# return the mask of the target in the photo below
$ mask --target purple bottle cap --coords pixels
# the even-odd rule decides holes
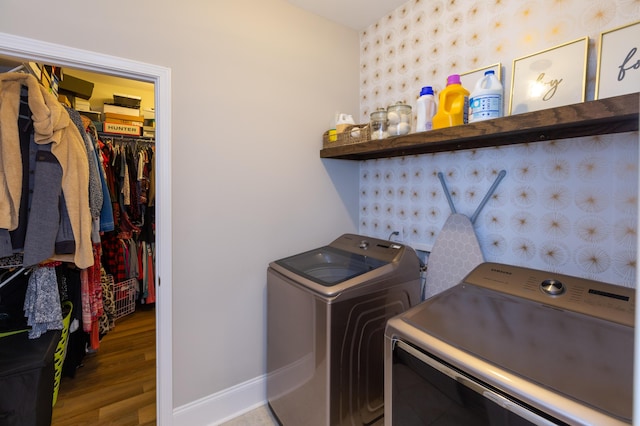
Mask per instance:
[[[447,85],[456,84],[461,84],[460,75],[456,74],[454,74],[447,77]]]

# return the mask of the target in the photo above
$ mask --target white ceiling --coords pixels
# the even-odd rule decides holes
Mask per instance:
[[[287,0],[289,3],[343,25],[358,30],[362,30],[381,19],[389,12],[408,2],[408,0]]]

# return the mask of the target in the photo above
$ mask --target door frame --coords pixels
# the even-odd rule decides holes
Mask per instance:
[[[160,66],[108,55],[22,37],[0,32],[0,55],[47,64],[51,64],[153,83],[155,92],[156,136],[155,174],[156,180],[156,298],[156,412],[158,425],[171,425],[173,417],[172,372],[172,235],[171,212],[171,69]]]

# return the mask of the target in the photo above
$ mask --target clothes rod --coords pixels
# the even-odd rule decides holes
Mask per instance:
[[[149,137],[139,137],[123,135],[106,133],[102,132],[98,132],[98,136],[102,139],[116,141],[132,142],[136,142],[155,143],[155,138]]]

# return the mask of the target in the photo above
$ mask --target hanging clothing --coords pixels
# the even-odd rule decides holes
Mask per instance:
[[[32,327],[29,331],[29,338],[32,339],[38,338],[49,330],[63,330],[61,303],[59,297],[58,284],[55,270],[55,266],[37,267],[30,275],[25,296],[24,309],[27,320],[27,324]]]
[[[101,150],[101,143],[98,138],[96,129],[94,124],[88,117],[81,115],[80,117],[84,127],[86,134],[94,148],[93,151],[97,164],[101,190],[103,198],[102,206],[100,207],[99,226],[98,232],[102,233],[112,231],[116,228],[115,227],[110,193],[108,187],[105,166],[106,159]]]
[[[18,124],[21,89],[24,84],[28,89],[28,103],[33,121],[33,134],[35,143],[39,145],[51,145],[50,151],[63,169],[61,186],[70,220],[75,242],[75,252],[71,254],[57,254],[52,251],[52,259],[73,262],[80,268],[85,268],[91,265],[93,261],[91,242],[91,234],[92,220],[89,208],[89,176],[87,155],[83,140],[77,129],[71,121],[67,112],[54,96],[31,75],[20,73],[0,73],[0,156],[3,172],[0,176],[0,199],[7,201],[0,204],[0,229],[14,230],[18,225],[19,208],[23,185],[23,172]]]
[[[120,143],[106,142],[101,149],[106,161],[106,182],[110,187],[108,193],[117,195],[113,204],[115,228],[115,233],[106,233],[102,236],[103,254],[103,263],[108,273],[113,275],[116,283],[132,278],[137,278],[141,281],[150,274],[141,270],[150,258],[145,250],[140,249],[142,241],[152,243],[155,238],[155,208],[147,206],[152,170],[153,152],[152,148]],[[140,290],[139,297],[144,301],[148,296],[148,292]],[[153,269],[155,264],[151,262],[147,267]]]
[[[128,278],[127,274],[125,249],[120,240],[115,232],[104,234],[102,241],[103,253],[103,264],[108,274],[113,275],[115,282],[120,282],[125,280]]]
[[[87,154],[89,177],[89,208],[93,218],[98,218],[103,204],[103,194],[98,165],[93,143],[90,138],[85,129],[85,126],[79,112],[71,108],[65,107],[69,115],[71,120],[78,130],[82,138]]]
[[[143,241],[140,245],[140,256],[142,274],[140,278],[141,282],[143,303],[149,304],[155,302],[154,269],[155,259],[153,248],[153,244]]]
[[[99,345],[99,339],[94,338],[98,329],[100,317],[103,315],[102,286],[101,279],[101,264],[100,260],[101,252],[101,248],[100,244],[93,245],[94,263],[92,266],[81,271],[82,297],[83,319],[83,330],[91,334],[91,343],[92,349],[97,349]]]
[[[25,265],[34,265],[47,260],[55,254],[72,254],[75,250],[74,236],[70,225],[66,224],[68,220],[68,212],[66,208],[66,204],[62,202],[63,196],[61,188],[63,173],[62,167],[50,150],[52,145],[42,145],[37,153],[32,198],[29,204],[29,213],[24,246],[24,256],[23,261]],[[56,248],[62,250],[56,252]],[[66,222],[61,227],[62,222]]]
[[[18,215],[18,226],[10,232],[10,240],[3,241],[9,231],[8,229],[0,230],[0,234],[4,237],[0,242],[0,255],[4,257],[14,252],[21,252],[24,248],[24,242],[26,234],[26,227],[28,219],[29,204],[31,200],[30,194],[33,189],[33,179],[30,178],[30,173],[35,170],[35,156],[37,149],[33,136],[33,125],[28,104],[28,89],[24,86],[21,87],[20,103],[18,119],[19,139],[22,162],[22,190]]]
[[[86,349],[89,343],[89,335],[83,331],[83,314],[81,288],[81,271],[69,264],[64,263],[56,267],[58,278],[59,287],[66,290],[61,292],[61,301],[69,300],[73,303],[73,308],[65,358],[62,369],[62,374],[66,377],[74,377],[78,368],[82,365],[83,360],[87,353]],[[62,298],[63,292],[66,297]]]
[[[100,278],[101,282],[103,299],[103,314],[100,318],[100,336],[105,335],[115,327],[115,321],[116,311],[115,298],[112,278],[110,279],[104,268],[101,268]]]

